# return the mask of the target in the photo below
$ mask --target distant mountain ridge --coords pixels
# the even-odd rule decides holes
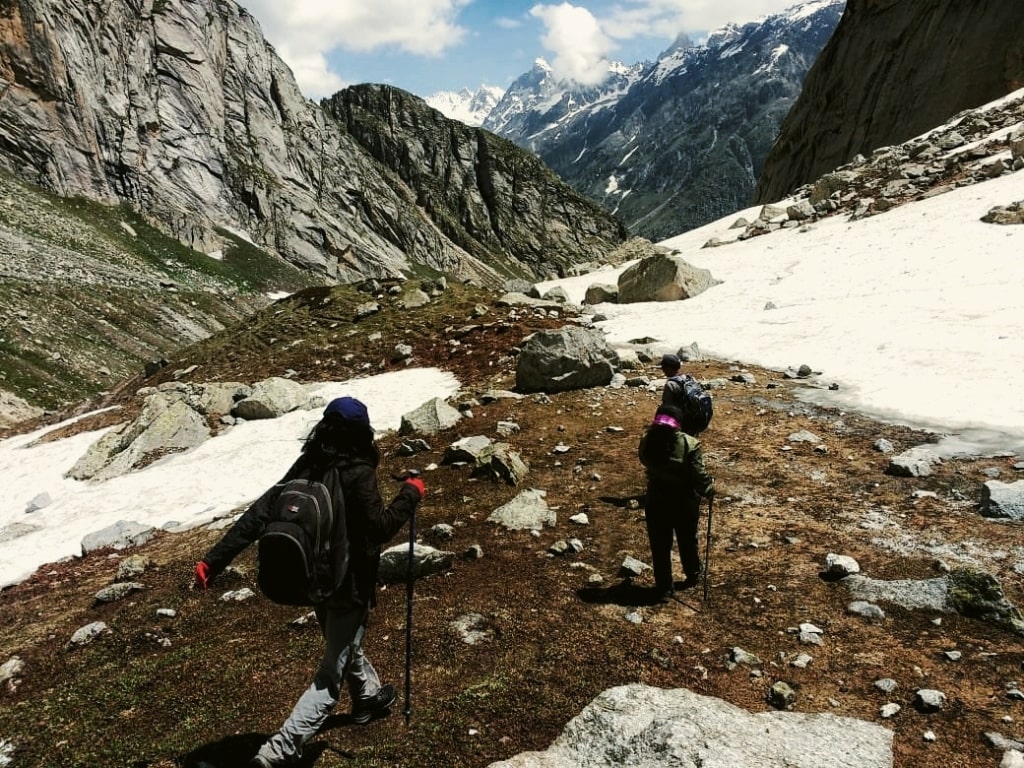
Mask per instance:
[[[584,88],[558,81],[542,59],[513,83],[482,125],[537,153],[552,168],[578,190],[620,216],[632,233],[657,240],[683,232],[747,205],[752,198],[760,170],[788,110],[800,92],[804,77],[839,22],[846,0],[812,0],[760,20],[744,24],[730,24],[712,33],[702,46],[682,36],[655,61],[626,66],[616,63],[603,85]]]
[[[441,91],[426,97],[425,101],[431,107],[438,110],[448,118],[459,121],[469,126],[480,127],[491,112],[501,99],[505,90],[496,86],[482,85],[474,91],[464,87],[458,91]]]

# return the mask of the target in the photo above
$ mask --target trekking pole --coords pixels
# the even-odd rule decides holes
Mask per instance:
[[[709,587],[708,576],[710,561],[711,533],[712,528],[713,496],[708,496],[708,516],[706,530],[706,537],[705,558],[703,576],[703,600],[707,603],[709,596]]]
[[[411,669],[413,598],[414,584],[414,552],[416,524],[416,511],[414,510],[410,519],[409,546],[407,580],[406,631],[404,698],[405,702],[403,710],[406,725],[408,726],[411,718]]]

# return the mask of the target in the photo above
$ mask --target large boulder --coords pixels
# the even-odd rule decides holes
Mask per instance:
[[[292,411],[309,408],[314,405],[314,401],[307,389],[300,383],[281,377],[272,377],[254,384],[249,396],[236,402],[231,412],[235,417],[252,420],[276,418]]]
[[[212,435],[205,418],[187,404],[179,392],[158,392],[148,396],[139,416],[133,421],[107,432],[89,448],[68,472],[67,476],[77,480],[106,480],[146,466],[165,455],[190,451],[207,440]]]
[[[600,330],[575,326],[567,326],[557,330],[541,331],[529,337],[522,346],[516,368],[516,388],[523,392],[559,392],[607,385],[611,382],[617,357]]]
[[[436,434],[453,426],[462,418],[462,414],[455,408],[450,405],[442,398],[435,398],[426,402],[411,412],[404,414],[401,418],[399,435],[409,435],[413,434],[430,435]]]
[[[654,301],[672,301],[693,298],[721,281],[714,279],[709,270],[692,266],[680,257],[667,254],[659,254],[645,258],[622,273],[618,280],[618,304]]]
[[[488,768],[576,768],[580,766],[629,766],[633,768],[660,768],[664,766],[702,766],[706,768],[735,768],[742,765],[763,768],[823,768],[827,766],[857,766],[861,768],[892,768],[892,732],[878,724],[826,713],[814,714],[783,712],[751,713],[724,701],[682,689],[665,690],[638,684],[615,687],[601,693],[573,720],[545,752],[525,752],[506,760],[493,763]]]

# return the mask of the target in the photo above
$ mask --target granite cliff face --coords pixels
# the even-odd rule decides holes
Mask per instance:
[[[242,233],[255,244],[308,271],[336,280],[392,276],[421,267],[487,283],[497,282],[503,273],[531,277],[558,269],[529,242],[523,254],[477,247],[474,237],[455,243],[419,204],[420,191],[397,179],[340,125],[301,95],[289,70],[263,38],[257,23],[247,12],[228,0],[113,0],[103,5],[75,0],[7,0],[0,4],[0,168],[64,197],[76,195],[110,204],[125,203],[185,244],[205,253],[222,248],[226,233]],[[578,236],[576,219],[558,218],[562,210],[549,200],[526,202],[551,216],[543,244],[562,261],[595,257],[594,250],[609,249],[621,240],[618,226],[583,224],[599,237]],[[416,129],[415,122],[381,117],[393,130]],[[515,187],[522,177],[490,181]],[[502,242],[514,249],[521,241],[511,236]],[[613,240],[598,242],[606,232]]]
[[[1024,14],[1020,0],[977,0],[969,3],[940,0],[850,0],[836,32],[808,74],[801,95],[783,123],[758,183],[757,200],[765,203],[782,198],[793,189],[862,154],[915,137],[961,111],[984,104],[1024,85]]]
[[[486,131],[449,120],[414,95],[385,85],[361,85],[346,89],[324,102],[324,109],[381,164],[398,176],[409,189],[416,191],[415,205],[434,222],[442,234],[465,252],[488,255],[484,260],[500,269],[504,253],[512,253],[535,274],[567,274],[575,263],[597,260],[607,251],[607,243],[624,241],[627,231],[611,214],[578,195],[535,156]],[[446,271],[455,271],[456,264],[441,264]],[[517,274],[509,269],[502,273],[511,278]]]

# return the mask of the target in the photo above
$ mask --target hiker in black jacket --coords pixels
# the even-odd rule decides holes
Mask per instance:
[[[343,683],[347,684],[352,703],[352,720],[361,725],[386,712],[398,700],[394,685],[382,685],[362,646],[371,607],[375,604],[375,591],[382,545],[395,535],[412,516],[426,489],[420,478],[408,478],[388,507],[382,503],[376,476],[379,457],[365,404],[349,396],[332,400],[304,444],[301,454],[282,480],[256,500],[195,567],[195,584],[202,589],[248,546],[260,537],[284,483],[295,478],[321,479],[330,490],[335,508],[345,510],[349,543],[349,567],[339,590],[314,608],[325,642],[325,653],[309,688],[304,692],[281,729],[262,746],[250,764],[262,768],[285,765],[301,758],[303,744],[316,733],[339,700]]]
[[[656,597],[661,603],[669,600],[674,592],[672,575],[671,554],[674,536],[678,544],[682,566],[686,576],[681,588],[687,589],[697,585],[702,569],[697,542],[700,497],[712,497],[714,493],[714,480],[708,473],[704,464],[700,440],[681,430],[682,413],[677,407],[663,405],[658,408],[653,421],[641,439],[638,451],[640,461],[645,466],[648,480],[645,513],[655,581]]]

